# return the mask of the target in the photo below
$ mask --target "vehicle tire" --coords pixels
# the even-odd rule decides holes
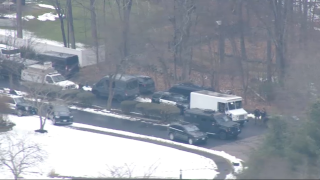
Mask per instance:
[[[207,144],[207,138],[204,140],[203,140],[202,144],[205,145]]]
[[[191,138],[188,139],[188,144],[193,145],[194,143],[193,139]]]
[[[173,141],[175,140],[174,134],[172,133],[169,134],[169,139]]]
[[[51,119],[52,125],[56,125],[56,120],[53,118]]]
[[[223,140],[227,139],[227,133],[223,131],[220,131],[219,136],[220,139]]]
[[[121,103],[123,100],[124,99],[120,96],[118,95],[113,98],[117,101],[115,102]]]
[[[17,114],[20,118],[21,116],[22,118],[23,114],[22,110],[17,110]]]
[[[98,91],[94,90],[92,92],[96,97],[100,97],[100,93]]]
[[[243,128],[244,126],[244,122],[240,122],[240,127]]]

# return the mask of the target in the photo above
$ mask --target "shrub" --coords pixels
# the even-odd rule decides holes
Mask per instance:
[[[30,59],[35,59],[36,57],[36,51],[30,46],[23,46],[21,47],[20,48],[21,57],[23,58]]]
[[[66,99],[71,100],[73,100],[77,98],[77,94],[81,92],[83,92],[78,89],[72,89],[68,90],[64,90],[59,93],[60,98],[66,100]]]
[[[136,110],[148,117],[155,117],[159,118],[164,121],[172,120],[176,120],[179,116],[180,114],[180,110],[178,107],[170,105],[161,104],[157,104],[144,102],[145,103],[140,103],[136,105]]]
[[[95,98],[95,96],[90,92],[82,91],[84,92],[81,92],[77,93],[76,97],[78,101],[82,104],[86,105],[87,106],[91,106],[93,102],[93,101]]]
[[[122,101],[121,104],[121,110],[125,113],[129,113],[133,111],[134,111],[136,106],[139,102],[135,101]]]

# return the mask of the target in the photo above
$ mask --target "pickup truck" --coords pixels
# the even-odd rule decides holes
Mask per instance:
[[[40,64],[36,64],[28,66],[26,68],[21,71],[21,79],[23,82],[40,83],[55,85],[62,87],[62,90],[73,89],[77,89],[78,85],[71,81],[67,80],[59,73],[53,68],[51,62],[47,62],[42,65]]]

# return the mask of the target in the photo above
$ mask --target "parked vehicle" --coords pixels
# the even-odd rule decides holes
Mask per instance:
[[[184,110],[189,108],[189,103],[187,97],[184,96],[180,94],[173,93],[167,92],[160,91],[156,92],[152,95],[151,100],[154,103],[160,103],[172,105],[176,106],[181,109],[181,113],[182,115]]]
[[[184,95],[185,96],[190,100],[190,96],[191,92],[203,90],[212,90],[212,91],[215,89],[203,87],[190,83],[182,83],[180,84],[176,84],[172,86],[169,90],[169,92],[180,94]]]
[[[139,75],[134,76],[137,77],[139,85],[139,90],[140,94],[147,93],[153,93],[155,90],[155,83],[154,81],[151,77],[147,76]]]
[[[5,95],[8,99],[7,101],[11,109],[13,109],[15,114],[19,115],[17,116],[32,115],[36,115],[38,110],[37,109],[32,102],[28,101],[25,100],[24,97],[16,95]]]
[[[241,130],[238,123],[233,122],[228,116],[222,113],[212,111],[212,110],[190,109],[189,109],[184,112],[184,120],[191,123],[195,124],[201,131],[205,132],[209,135],[212,135],[217,136],[221,139],[233,138],[237,138],[238,136],[241,132]]]
[[[28,66],[24,69],[22,70],[21,75],[21,80],[27,82],[38,83],[42,83],[54,85],[62,87],[62,90],[71,89],[76,89],[78,88],[76,84],[74,82],[67,80],[59,73],[53,68],[51,62],[48,62],[43,65],[40,64],[36,64]]]
[[[8,59],[21,58],[20,48],[19,50],[19,48],[15,48],[15,47],[4,44],[0,44],[0,59],[5,60],[3,59]]]
[[[200,131],[198,127],[191,123],[183,122],[177,122],[169,125],[168,130],[169,139],[172,140],[179,140],[187,142],[192,145],[195,144],[203,143],[204,145],[207,141],[207,136],[205,132]]]
[[[53,102],[48,105],[47,112],[47,118],[50,119],[53,125],[69,125],[73,123],[73,117],[67,105],[61,102]]]
[[[92,89],[92,93],[99,97],[108,97],[109,95],[109,88],[110,80],[112,83],[113,94],[113,99],[114,99],[120,102],[124,100],[132,100],[139,96],[139,90],[138,81],[136,77],[130,75],[122,74],[119,74],[111,76],[106,76],[104,77],[95,84],[93,85]]]
[[[214,92],[205,90],[201,90],[203,91],[199,91],[193,92],[191,93],[190,104],[190,108],[197,108],[205,110],[211,110],[216,111],[227,114],[233,121],[241,124],[242,125],[249,120],[248,119],[247,115],[249,114],[243,109],[242,104],[242,97]]]
[[[37,54],[37,60],[41,61],[42,62],[48,62],[48,61],[52,62],[53,67],[61,74],[65,77],[68,78],[72,77],[73,76],[77,73],[78,73],[80,68],[79,65],[79,59],[77,55],[70,54],[57,52],[53,51],[47,51]]]

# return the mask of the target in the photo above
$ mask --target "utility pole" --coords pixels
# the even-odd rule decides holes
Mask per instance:
[[[19,38],[23,38],[22,25],[22,5],[21,0],[17,0],[16,3],[17,8],[16,12],[17,10],[16,14],[17,30],[17,37]]]

